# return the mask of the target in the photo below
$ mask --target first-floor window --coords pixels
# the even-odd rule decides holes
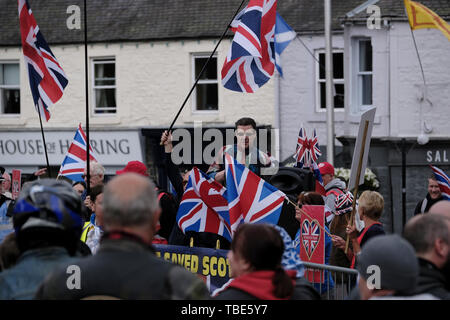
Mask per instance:
[[[345,94],[344,79],[344,55],[342,51],[334,50],[333,55],[333,69],[334,99],[334,109],[344,109],[344,98]],[[317,111],[321,111],[326,110],[326,87],[325,64],[325,52],[319,51],[318,56],[319,64],[316,64],[317,96]]]
[[[353,41],[353,60],[353,95],[352,99],[353,109],[354,112],[361,112],[372,106],[373,89],[372,79],[373,81],[373,68],[372,45],[370,38],[355,38]]]
[[[20,114],[20,70],[18,62],[0,62],[0,114]]]
[[[208,64],[197,84],[193,95],[194,99],[194,111],[218,111],[218,99],[217,58],[213,57]],[[193,70],[192,77],[194,83],[206,62],[208,61],[209,55],[192,55]]]
[[[93,66],[93,88],[94,110],[94,114],[107,114],[116,113],[117,106],[116,103],[116,83],[115,60],[114,58],[96,58],[92,60]]]

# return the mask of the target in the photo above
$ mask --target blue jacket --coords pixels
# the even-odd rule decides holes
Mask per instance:
[[[57,267],[64,264],[68,265],[76,259],[70,257],[66,249],[62,247],[46,247],[48,248],[35,249],[24,252],[18,260],[16,265],[0,273],[0,300],[32,300],[38,288],[45,278]]]

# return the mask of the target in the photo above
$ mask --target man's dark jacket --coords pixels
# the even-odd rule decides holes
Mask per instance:
[[[72,264],[80,267],[80,289],[69,289],[66,283],[76,283],[68,278],[76,273],[67,274],[67,266],[52,274],[41,286],[36,295],[35,299],[72,299],[76,300],[96,296],[107,296],[122,299],[205,299],[209,298],[209,293],[203,281],[182,267],[171,263],[157,257],[154,253],[153,248],[140,242],[127,239],[103,239],[96,255],[81,259]]]
[[[415,294],[428,293],[440,299],[450,300],[450,292],[446,288],[446,279],[444,275],[435,265],[428,261],[424,259],[419,258],[420,272]]]

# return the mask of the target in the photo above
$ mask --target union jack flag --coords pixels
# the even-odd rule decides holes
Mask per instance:
[[[319,242],[320,238],[320,234],[321,230],[320,230],[319,226],[314,220],[312,221],[305,219],[302,224],[301,238],[305,249],[305,251],[309,258],[311,258],[312,254],[317,246]]]
[[[277,224],[286,195],[249,170],[230,155],[225,153],[225,173],[227,188],[227,198],[231,229],[234,233],[240,223],[266,223]]]
[[[73,181],[84,181],[82,176],[84,172],[86,165],[87,154],[86,145],[87,138],[82,128],[80,122],[78,129],[75,134],[74,139],[67,152],[66,156],[61,165],[58,175],[67,177]],[[91,146],[90,148],[90,161],[97,161]]]
[[[231,231],[228,212],[228,204],[225,197],[226,189],[197,168],[195,167],[190,171],[189,179],[178,210],[176,218],[178,225],[183,232],[189,231],[202,232],[208,232],[218,234],[226,238],[231,242]]]
[[[301,128],[298,136],[296,153],[294,156],[297,162],[296,166],[300,168],[304,167],[307,168],[311,168],[313,165],[321,155],[321,152],[319,148],[318,139],[316,134],[316,130],[314,128],[314,135],[312,139],[308,139],[306,133],[305,129]]]
[[[431,169],[432,169],[438,183],[442,196],[445,200],[450,200],[450,181],[449,177],[445,174],[445,172],[437,167],[433,166],[430,165]]]
[[[38,112],[48,121],[50,118],[48,107],[54,104],[62,97],[64,88],[68,85],[68,80],[65,74],[44,38],[40,30],[32,13],[31,8],[27,0],[18,0],[18,6],[22,44],[24,58],[28,71],[30,86],[35,106]]]
[[[294,156],[294,160],[295,158],[297,163],[296,166],[302,169],[304,166],[309,167],[308,162],[309,162],[308,157],[308,139],[306,135],[306,130],[302,128],[300,128],[299,134],[297,142],[296,154]]]
[[[267,82],[273,74],[275,67],[275,44],[274,46],[277,0],[250,0],[244,12],[239,15],[240,21],[236,28],[236,22],[232,23],[236,30],[230,50],[225,60],[222,70],[222,84],[226,88],[234,91],[252,93]]]

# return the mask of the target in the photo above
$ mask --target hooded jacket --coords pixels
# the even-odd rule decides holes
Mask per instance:
[[[337,178],[336,178],[331,181],[325,186],[326,196],[324,200],[325,200],[325,205],[329,208],[332,213],[335,213],[335,200],[337,196],[335,193],[340,194],[346,190],[346,186],[345,182]]]

